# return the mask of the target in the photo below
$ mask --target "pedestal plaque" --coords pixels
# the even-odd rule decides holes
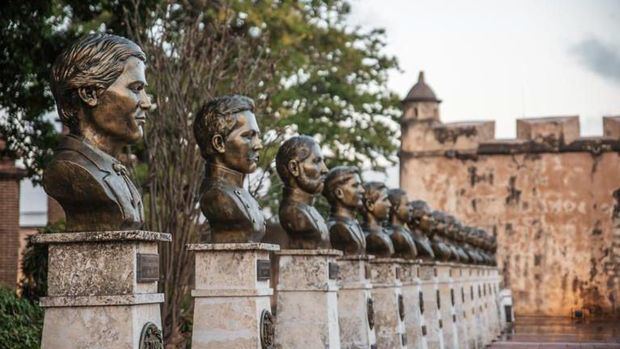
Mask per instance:
[[[278,284],[276,288],[277,308],[275,333],[276,348],[325,348],[336,349],[340,348],[340,336],[338,320],[337,276],[334,272],[337,265],[336,258],[342,256],[342,252],[335,250],[298,250],[284,250],[274,253],[278,264]]]
[[[422,314],[426,324],[426,338],[428,349],[444,349],[443,330],[443,320],[439,308],[438,299],[438,270],[435,262],[425,262],[420,265],[421,292],[424,312]]]
[[[404,320],[407,306],[404,302],[402,294],[400,277],[402,272],[401,270],[404,260],[397,258],[376,258],[370,262],[371,270],[371,278],[373,289],[372,294],[375,304],[375,331],[378,348],[407,348],[407,339],[405,329]]]
[[[192,348],[204,349],[209,348],[262,349],[273,347],[274,324],[270,300],[273,290],[270,286],[270,253],[279,250],[279,245],[257,243],[220,243],[216,244],[191,244],[186,247],[195,253],[195,289],[191,292],[194,299],[194,316],[192,338]]]
[[[41,306],[45,308],[42,348],[139,348],[142,342],[147,342],[155,348],[163,348],[161,328],[160,305],[164,300],[164,295],[157,292],[157,279],[154,274],[156,267],[153,262],[157,259],[158,243],[171,241],[170,234],[142,231],[106,231],[102,232],[86,232],[43,234],[33,237],[33,243],[48,244],[48,296],[41,299]],[[140,271],[138,265],[143,263],[140,256],[148,256],[148,267]]]
[[[421,290],[419,276],[420,261],[405,261],[402,266],[403,271],[401,276],[402,288],[402,292],[406,308],[405,323],[405,328],[408,342],[407,347],[417,349],[427,349],[426,338],[421,329],[427,327],[421,312],[420,301],[420,294]]]
[[[371,348],[376,345],[374,313],[374,301],[371,295],[372,285],[368,279],[370,271],[368,261],[375,257],[364,255],[346,255],[337,259],[340,267],[340,274],[338,280],[338,310],[341,348],[355,349],[360,348]]]

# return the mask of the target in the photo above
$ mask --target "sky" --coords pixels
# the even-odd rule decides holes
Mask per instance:
[[[516,133],[516,118],[569,115],[580,115],[582,135],[602,135],[602,115],[620,115],[620,0],[451,0],[351,0],[352,8],[349,24],[363,29],[382,28],[386,30],[387,53],[397,57],[402,71],[392,73],[387,86],[403,97],[417,80],[419,70],[424,70],[427,82],[441,100],[441,117],[443,121],[496,120],[496,138],[514,138]],[[22,184],[22,211],[39,212],[46,209],[46,202],[41,188],[32,188],[25,180]],[[392,167],[386,173],[364,173],[365,180],[384,180],[391,187],[398,187],[398,167]],[[25,220],[36,221],[35,214]]]
[[[440,112],[442,121],[496,120],[496,138],[514,138],[516,134],[516,118],[550,116],[580,115],[582,136],[602,135],[602,115],[620,115],[620,0],[505,0],[431,1],[409,0],[352,0],[352,14],[348,24],[365,28],[384,28],[386,32],[386,52],[397,57],[402,71],[391,73],[388,86],[403,98],[416,81],[420,70],[425,70],[425,79],[442,101]],[[398,170],[390,169],[387,176],[374,175],[367,178],[386,180],[390,186],[398,186]]]

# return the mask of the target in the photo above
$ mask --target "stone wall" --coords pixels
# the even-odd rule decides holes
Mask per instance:
[[[605,137],[580,139],[578,117],[554,118],[524,119],[517,122],[517,139],[504,141],[494,139],[487,123],[444,124],[439,121],[413,120],[403,122],[400,177],[401,185],[411,197],[426,200],[432,207],[453,213],[467,224],[481,226],[498,236],[498,261],[506,285],[513,290],[516,315],[542,315],[569,316],[575,310],[586,310],[586,314],[608,315],[620,313],[620,294],[618,280],[620,273],[620,226],[618,215],[620,208],[620,117],[604,118]]]

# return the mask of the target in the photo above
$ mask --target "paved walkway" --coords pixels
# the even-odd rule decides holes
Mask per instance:
[[[620,321],[590,321],[586,320],[578,321],[567,318],[527,317],[518,317],[512,334],[507,335],[492,344],[489,348],[496,349],[507,349],[511,348],[520,349],[566,349],[570,348],[589,349],[620,349]]]

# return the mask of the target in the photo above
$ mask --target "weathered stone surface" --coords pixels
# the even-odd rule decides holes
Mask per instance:
[[[405,329],[407,336],[407,348],[419,348],[423,349],[427,347],[426,338],[422,333],[422,329],[426,324],[421,312],[419,298],[420,291],[419,268],[419,261],[405,261],[402,265],[403,272],[401,277],[403,300],[406,308],[405,319]]]
[[[454,291],[454,285],[452,271],[454,264],[448,263],[436,263],[437,272],[438,294],[439,299],[438,302],[443,326],[442,331],[445,348],[456,348],[458,345],[458,335],[455,310],[452,294]]]
[[[129,230],[125,231],[105,231],[83,232],[60,233],[48,234],[40,234],[33,237],[33,243],[48,244],[76,243],[83,242],[101,242],[124,241],[155,241],[168,242],[172,240],[172,236],[168,233],[164,233],[140,230]]]
[[[164,293],[147,293],[145,294],[112,295],[100,296],[80,296],[58,297],[45,297],[41,298],[40,305],[45,308],[52,307],[71,307],[94,306],[130,305],[160,303],[164,302]]]
[[[194,299],[194,312],[192,338],[192,347],[202,349],[206,348],[255,349],[261,348],[261,313],[271,310],[271,297],[273,290],[269,285],[270,277],[260,278],[257,266],[260,261],[269,261],[269,253],[279,250],[279,246],[259,243],[229,243],[225,244],[189,244],[188,249],[194,251],[196,260],[195,265],[195,289],[191,292]]]
[[[275,332],[276,348],[340,348],[340,335],[338,319],[337,279],[329,279],[329,263],[336,263],[336,258],[342,256],[342,252],[334,250],[283,250],[276,253],[279,265],[279,281],[276,289],[277,309]]]
[[[338,258],[339,272],[338,284],[339,288],[338,293],[338,310],[341,348],[358,349],[369,348],[376,343],[374,327],[374,303],[371,296],[372,285],[366,275],[369,270],[368,261],[374,258],[366,255],[355,256],[348,255]],[[370,314],[371,320],[369,317],[369,301],[373,310]],[[371,329],[369,320],[373,325]]]
[[[441,314],[438,308],[437,298],[438,284],[436,262],[422,262],[420,268],[421,290],[424,310],[422,314],[425,320],[427,333],[426,338],[428,349],[439,348],[444,348],[444,344],[442,326],[439,325],[444,321],[441,318]]]
[[[404,322],[404,317],[400,318],[400,308],[399,303],[403,304],[406,312],[407,306],[403,301],[398,302],[402,295],[400,276],[402,265],[405,260],[397,258],[376,258],[370,262],[371,270],[371,280],[373,285],[372,296],[374,301],[375,319],[375,330],[377,345],[378,348],[402,348],[406,347],[406,334]]]

